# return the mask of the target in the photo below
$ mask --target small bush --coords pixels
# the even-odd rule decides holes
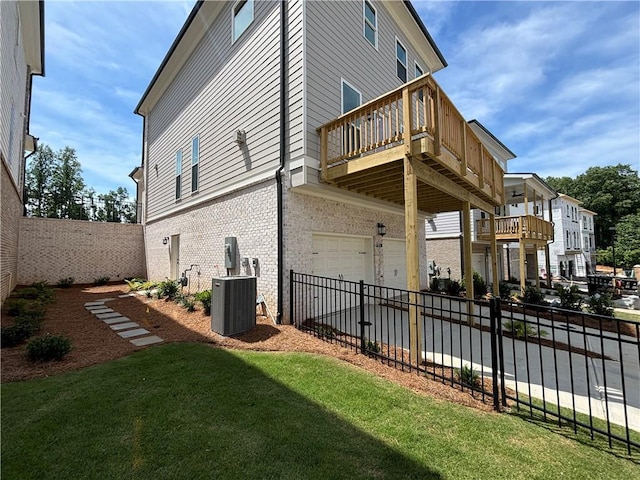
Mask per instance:
[[[7,327],[2,327],[0,337],[1,348],[11,347],[20,344],[32,336],[37,330],[31,322],[16,322],[15,324]]]
[[[557,285],[555,289],[560,301],[561,308],[577,311],[581,311],[581,308],[583,300],[576,285],[572,285],[568,287],[561,285]]]
[[[102,276],[95,279],[94,280],[94,286],[101,286],[105,285],[110,281],[110,277],[106,276]]]
[[[511,290],[512,292],[511,286],[508,282],[502,281],[499,284],[499,294],[501,298],[505,299],[509,299],[511,296]]]
[[[34,338],[27,345],[27,355],[29,359],[36,361],[41,361],[60,360],[71,350],[72,344],[71,339],[63,335],[56,335],[46,334],[46,335]]]
[[[378,342],[374,342],[370,340],[366,342],[366,349],[368,352],[375,353],[380,353],[381,349],[379,344]]]
[[[313,329],[317,332],[318,336],[332,338],[336,335],[335,334],[333,328],[325,325],[318,325]]]
[[[430,285],[430,290],[433,292],[440,292],[440,279],[437,277],[432,277]]]
[[[60,288],[70,288],[73,284],[75,280],[73,277],[69,277],[65,278],[59,279],[56,285]]]
[[[24,299],[29,300],[35,300],[44,303],[52,303],[54,300],[54,293],[51,288],[47,287],[40,288],[32,286],[16,290],[12,293],[10,298]]]
[[[480,385],[480,376],[478,372],[473,369],[470,365],[465,365],[460,369],[454,369],[454,373],[457,380],[461,383],[468,386],[476,388]]]
[[[38,281],[32,283],[31,287],[40,290],[46,290],[49,288],[48,283],[47,281]]]
[[[517,321],[509,321],[504,324],[504,331],[511,333],[514,338],[519,339],[524,339],[528,337],[545,337],[548,333],[544,330],[537,330],[532,326],[528,323],[521,321],[515,320]]]
[[[205,316],[211,314],[211,290],[205,290],[195,294],[195,300],[200,302],[203,306]]]
[[[194,312],[195,310],[195,304],[196,304],[195,300],[187,296],[180,296],[178,301],[177,299],[176,302],[180,304],[189,312]]]
[[[168,300],[174,300],[179,291],[179,287],[177,282],[172,280],[166,280],[159,283],[157,289],[158,287],[158,293],[157,291],[158,298],[165,298]]]
[[[3,307],[5,311],[8,315],[13,317],[21,315],[26,311],[31,303],[27,300],[22,298],[13,298],[9,297],[4,303]]]
[[[463,287],[460,281],[454,280],[447,279],[446,281],[445,279],[445,290],[448,295],[453,296],[459,296],[459,295],[463,288]]]
[[[474,270],[473,273],[473,280],[474,296],[481,296],[487,294],[487,288],[486,283],[480,273]]]
[[[533,286],[527,286],[525,289],[524,294],[520,297],[523,303],[531,304],[536,305],[547,305],[547,303],[544,299],[544,295],[542,291],[538,288]]]
[[[589,313],[610,317],[614,316],[613,300],[611,295],[606,293],[604,294],[600,294],[596,293],[596,294],[588,298],[586,302],[586,308]]]

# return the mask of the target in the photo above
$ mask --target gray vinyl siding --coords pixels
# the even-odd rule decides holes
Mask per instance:
[[[197,203],[198,199],[277,168],[279,161],[279,94],[280,68],[279,33],[280,6],[278,2],[255,0],[254,20],[241,37],[231,45],[231,1],[224,7],[164,93],[148,115],[148,219],[167,213],[179,206]],[[198,194],[191,194],[191,140],[196,135],[200,136],[199,181]],[[182,149],[181,201],[175,201],[175,152]],[[241,146],[235,143],[235,133],[238,129],[246,131],[246,143]]]
[[[27,80],[27,68],[20,28],[19,11],[17,2],[9,1],[10,2],[1,1],[0,6],[0,85],[2,85],[2,94],[0,102],[0,151],[6,163],[14,183],[19,187],[21,182],[22,148],[24,129],[25,100]]]
[[[426,239],[447,236],[459,236],[461,233],[460,212],[446,212],[437,214],[434,219],[426,221]]]
[[[417,58],[416,50],[402,32],[381,2],[372,2],[377,11],[378,27],[378,49],[374,48],[363,35],[363,1],[311,1],[306,3],[307,107],[307,132],[306,149],[309,156],[319,158],[319,139],[316,131],[317,127],[341,114],[341,77],[361,92],[364,103],[404,84],[396,75],[396,36],[407,50],[407,81],[414,79],[416,60],[426,72],[430,66],[425,58]],[[398,1],[394,8],[405,8]]]
[[[304,89],[303,85],[304,77],[304,44],[303,40],[304,18],[304,0],[293,0],[288,3],[288,16],[289,22],[288,29],[287,68],[288,90],[286,118],[288,119],[288,129],[289,135],[287,157],[291,160],[302,156],[304,152],[303,134],[304,122]]]

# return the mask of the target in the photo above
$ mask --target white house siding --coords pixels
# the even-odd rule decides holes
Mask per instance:
[[[150,221],[177,208],[183,208],[204,200],[205,195],[224,190],[276,170],[279,160],[280,6],[279,2],[255,1],[253,22],[235,43],[231,44],[231,14],[232,2],[227,3],[166,90],[150,112],[147,119],[147,192],[148,204],[147,219]],[[191,194],[191,141],[196,134],[200,137],[199,194]],[[175,202],[175,155],[182,148],[182,199]],[[246,144],[238,145],[234,140],[237,129],[246,131]]]
[[[397,25],[381,2],[372,2],[377,10],[378,24],[378,46],[377,51],[363,35],[363,1],[310,1],[305,4],[306,12],[307,98],[307,137],[306,142],[307,156],[319,159],[319,138],[316,131],[317,127],[341,114],[341,77],[360,92],[364,103],[404,84],[396,75],[396,36],[407,50],[407,81],[415,78],[415,62],[417,61],[426,73],[429,68],[426,59],[417,59],[416,50]]]
[[[180,262],[178,270],[181,274],[193,264],[198,265],[190,272],[190,292],[196,292],[200,281],[199,290],[211,289],[211,278],[227,275],[224,258],[225,237],[237,237],[237,268],[227,272],[232,275],[257,275],[258,293],[264,295],[271,312],[276,315],[277,293],[277,212],[275,180],[271,179],[192,207],[175,215],[168,216],[160,220],[147,222],[145,230],[146,253],[149,279],[162,280],[170,276],[170,240],[165,246],[162,239],[180,234],[179,258]],[[249,258],[249,268],[243,268],[239,260],[244,257]],[[251,265],[251,258],[258,258],[259,268],[257,272]],[[196,271],[200,269],[199,280]]]
[[[287,159],[293,160],[304,155],[304,66],[305,62],[303,33],[304,29],[304,12],[305,6],[303,0],[292,0],[287,3],[288,7],[288,24],[287,31],[288,43],[286,55],[287,69],[286,75],[287,85],[286,113],[288,136],[286,154]]]

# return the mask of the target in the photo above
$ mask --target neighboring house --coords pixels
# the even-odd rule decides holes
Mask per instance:
[[[582,202],[565,194],[560,194],[552,203],[552,216],[554,224],[555,242],[550,246],[548,261],[553,277],[561,277],[567,279],[578,277],[583,278],[595,271],[596,260],[595,255],[595,213],[581,207]],[[547,260],[543,258],[539,262]]]
[[[540,273],[537,268],[540,251],[546,251],[553,240],[553,226],[549,219],[549,201],[558,194],[534,173],[504,173],[504,204],[495,208],[495,236],[498,246],[496,265],[498,279],[503,280],[516,278],[523,290],[527,281],[539,283]],[[430,262],[430,273],[446,278],[462,279],[466,260],[463,251],[464,240],[462,215],[458,212],[446,212],[428,219],[426,225],[427,256]],[[472,268],[479,273],[488,284],[493,283],[493,265],[491,253],[491,233],[489,212],[477,209],[472,212],[471,219],[472,250],[471,261]],[[500,163],[503,169],[507,172],[507,162],[517,156],[477,120],[473,120],[468,123],[488,150]]]
[[[427,255],[430,275],[459,280],[463,278],[465,261],[464,254],[463,215],[461,211],[440,213],[427,218],[425,231],[426,235]],[[493,275],[491,257],[491,243],[489,238],[480,238],[478,234],[478,222],[489,217],[488,213],[478,209],[474,209],[471,214],[472,257],[471,261],[473,269],[480,273],[487,283],[492,283]],[[468,122],[471,128],[500,165],[504,172],[508,171],[508,161],[517,156],[478,121],[474,119]],[[504,278],[503,269],[504,262],[501,255],[498,261],[498,275],[500,279]],[[502,215],[506,211],[501,207],[495,210],[496,215]],[[503,254],[499,249],[498,254]]]
[[[481,208],[491,211],[503,202],[502,169],[431,76],[447,64],[410,2],[386,1],[337,2],[240,0],[235,2],[198,2],[134,111],[144,117],[142,166],[131,173],[137,180],[143,210],[148,274],[151,279],[177,278],[189,271],[192,283],[209,289],[212,276],[257,275],[258,291],[285,321],[287,316],[289,270],[336,278],[418,290],[428,282],[424,229],[426,216],[437,212]]]
[[[36,148],[36,140],[29,131],[32,77],[36,75],[44,75],[44,1],[4,1],[0,1],[0,83],[1,87],[0,110],[1,199],[0,204],[2,226],[0,243],[1,285],[0,301],[3,301],[16,285],[18,250],[19,224],[24,208],[25,152],[33,152]]]

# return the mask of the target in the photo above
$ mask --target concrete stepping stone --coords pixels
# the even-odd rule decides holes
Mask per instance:
[[[145,335],[150,333],[149,331],[143,328],[138,328],[140,329],[131,330],[127,330],[123,332],[118,332],[118,335],[122,337],[123,338],[128,338]]]
[[[119,323],[111,325],[110,326],[111,329],[115,331],[122,330],[130,329],[135,327],[139,327],[140,325],[134,322],[128,322],[124,323]]]
[[[112,310],[109,312],[95,314],[97,318],[101,319],[101,320],[109,318],[121,317],[122,315],[119,313]]]
[[[99,304],[101,305],[94,305],[86,306],[85,308],[90,311],[103,309],[108,308],[110,308],[103,304]]]
[[[114,310],[106,308],[102,308],[104,309],[96,310],[91,310],[90,312],[95,315],[110,313],[114,313]]]
[[[128,322],[132,321],[127,317],[121,316],[118,317],[108,318],[102,320],[105,324],[110,325],[120,323]]]
[[[118,298],[135,297],[137,295],[134,293],[129,293],[127,294],[119,295]]]
[[[164,340],[157,336],[153,335],[154,336],[143,337],[135,339],[130,340],[131,343],[137,346],[142,346],[163,342],[163,341]]]
[[[102,301],[95,301],[91,302],[88,302],[83,305],[86,307],[97,306],[101,306],[105,303]]]

